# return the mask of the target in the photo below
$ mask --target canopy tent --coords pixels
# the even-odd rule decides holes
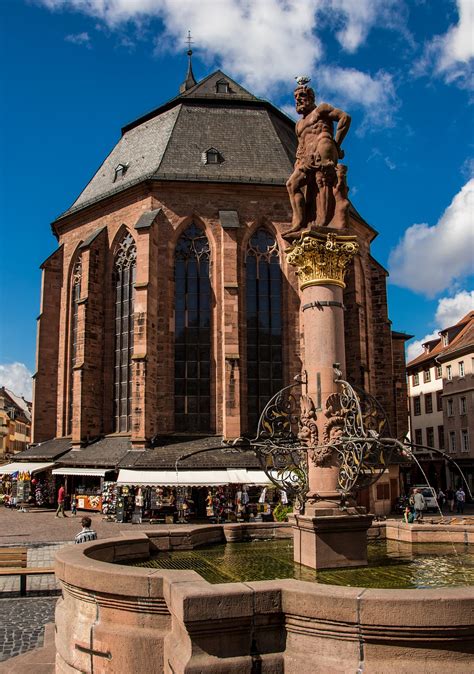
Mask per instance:
[[[114,469],[106,468],[86,468],[66,467],[61,468],[55,468],[52,472],[53,475],[68,476],[84,476],[101,477],[105,477],[106,473],[114,471]]]
[[[182,486],[222,486],[230,484],[267,485],[271,482],[263,471],[242,469],[201,470],[153,471],[120,469],[117,484],[130,485]]]
[[[16,462],[18,463],[13,463],[0,466],[0,475],[9,474],[13,474],[17,472],[28,472],[31,474],[43,471],[53,466],[55,464],[52,462],[46,463],[24,462]]]

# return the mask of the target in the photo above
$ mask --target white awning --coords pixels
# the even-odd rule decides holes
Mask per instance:
[[[71,476],[86,476],[105,477],[105,474],[114,470],[115,469],[111,469],[97,468],[99,469],[87,468],[64,467],[62,468],[57,468],[52,471],[52,475]]]
[[[31,474],[43,471],[53,466],[54,462],[46,463],[22,462],[13,463],[0,466],[0,474],[12,474],[18,472],[28,472]]]
[[[263,471],[242,469],[214,470],[189,470],[169,471],[153,471],[120,469],[117,483],[127,485],[185,486],[223,486],[229,484],[266,485],[271,483]]]

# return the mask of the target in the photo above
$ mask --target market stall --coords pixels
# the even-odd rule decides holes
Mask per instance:
[[[100,468],[88,468],[64,467],[62,468],[56,468],[52,471],[53,475],[62,477],[65,482],[68,501],[75,497],[77,510],[81,510],[102,511],[104,487],[105,483],[110,483],[112,478],[115,474],[114,469]]]
[[[147,519],[160,522],[186,522],[192,519],[206,519],[211,522],[236,521],[252,514],[258,514],[258,499],[264,485],[269,486],[270,481],[263,471],[242,469],[161,471],[121,469],[117,481],[117,521],[140,521]]]
[[[0,474],[2,478],[0,485],[0,500],[5,506],[23,508],[34,505],[38,506],[53,505],[55,488],[54,481],[50,470],[55,463],[18,462],[0,466]]]

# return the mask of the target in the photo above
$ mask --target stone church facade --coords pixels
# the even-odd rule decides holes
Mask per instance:
[[[51,224],[59,247],[42,265],[42,295],[38,329],[33,416],[33,442],[43,442],[56,438],[69,438],[72,449],[81,451],[99,438],[120,438],[121,446],[131,450],[156,446],[162,437],[220,436],[227,440],[255,433],[259,413],[267,400],[301,370],[302,343],[298,287],[294,270],[285,263],[283,234],[290,228],[291,212],[285,184],[292,170],[296,145],[293,122],[271,104],[252,95],[219,70],[197,84],[190,75],[176,98],[123,128],[120,140],[69,210]],[[387,410],[394,436],[406,433],[405,335],[392,331],[387,309],[386,271],[371,255],[370,246],[377,233],[351,206],[350,227],[361,247],[348,276],[344,293],[347,378],[375,395]]]

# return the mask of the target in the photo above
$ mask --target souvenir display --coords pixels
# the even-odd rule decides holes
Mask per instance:
[[[115,515],[116,511],[117,495],[117,486],[115,482],[107,482],[109,481],[103,483],[102,498],[102,513],[105,515]]]

